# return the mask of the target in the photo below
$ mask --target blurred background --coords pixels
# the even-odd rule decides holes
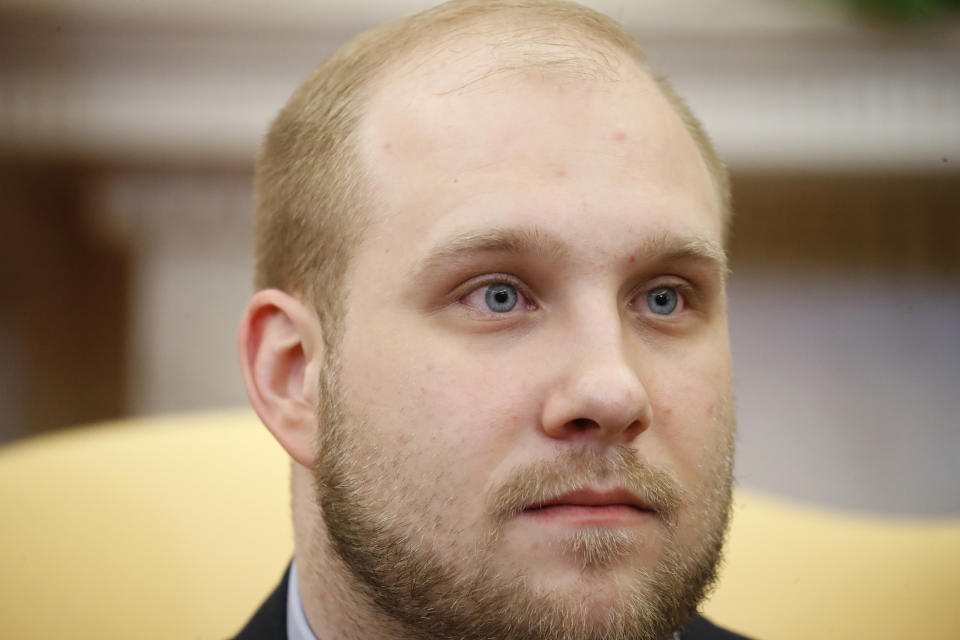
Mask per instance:
[[[639,37],[656,69],[668,74],[702,120],[733,171],[736,216],[732,246],[731,323],[740,420],[738,475],[743,485],[822,505],[889,514],[960,515],[960,27],[956,0],[600,0],[587,3],[621,20]],[[233,344],[252,276],[252,157],[270,120],[308,71],[360,29],[431,4],[417,1],[94,0],[0,0],[0,443],[103,419],[246,404]]]

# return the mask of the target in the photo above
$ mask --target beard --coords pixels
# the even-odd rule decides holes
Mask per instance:
[[[338,382],[336,357],[331,357],[321,375],[317,463],[313,470],[316,494],[329,542],[356,594],[389,625],[391,637],[442,640],[661,640],[685,625],[715,581],[730,512],[732,486],[733,410],[719,412],[716,428],[727,429],[726,450],[715,457],[692,509],[685,502],[691,498],[670,474],[641,462],[633,448],[621,446],[602,451],[573,447],[556,458],[517,469],[486,498],[486,531],[450,530],[429,522],[425,503],[412,482],[404,483],[402,464],[375,445],[355,436],[364,426],[362,420],[347,415]],[[579,560],[581,580],[613,595],[602,605],[581,594],[564,593],[560,589],[533,585],[518,567],[503,569],[499,553],[503,527],[528,507],[575,489],[612,480],[630,491],[655,512],[662,525],[654,532],[604,528],[582,528],[554,542],[557,551]],[[662,550],[653,567],[637,570],[622,584],[606,570],[643,552],[649,535],[661,536]],[[682,543],[677,535],[681,510],[691,511],[698,534],[694,543]],[[476,542],[456,546],[463,537]]]

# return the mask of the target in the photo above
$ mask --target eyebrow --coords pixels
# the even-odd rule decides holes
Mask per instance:
[[[664,232],[646,239],[637,250],[635,255],[650,258],[668,261],[675,260],[692,260],[714,265],[725,276],[729,271],[727,254],[722,245],[712,240],[699,235],[675,235]]]
[[[450,262],[481,253],[499,253],[511,255],[534,255],[557,261],[569,258],[574,253],[567,243],[555,235],[537,227],[495,227],[457,234],[437,244],[413,270],[413,278],[418,278]],[[714,265],[725,278],[728,271],[726,252],[720,244],[699,235],[683,235],[665,232],[647,237],[630,254],[644,260],[672,261],[691,260]]]
[[[536,227],[495,227],[473,231],[458,234],[441,242],[432,249],[424,260],[414,269],[414,273],[419,276],[447,263],[473,254],[486,253],[499,253],[511,255],[534,255],[556,260],[561,260],[570,256],[569,247],[556,236]]]

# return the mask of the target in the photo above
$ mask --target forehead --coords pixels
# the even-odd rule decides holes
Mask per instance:
[[[610,242],[622,237],[624,220],[640,232],[645,226],[662,235],[672,225],[694,224],[699,235],[721,237],[720,217],[711,178],[692,138],[646,71],[626,55],[595,60],[597,51],[584,52],[581,59],[548,57],[546,63],[515,63],[527,59],[513,50],[505,61],[482,42],[458,41],[430,58],[400,67],[378,86],[359,130],[361,157],[375,205],[371,229],[372,237],[391,237],[397,228],[416,229],[424,247],[437,237],[478,227],[524,224],[565,229],[576,234],[589,230],[599,242],[606,228]]]

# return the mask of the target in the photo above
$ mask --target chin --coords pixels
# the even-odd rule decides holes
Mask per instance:
[[[628,581],[639,572],[653,569],[662,550],[662,541],[658,536],[635,529],[597,527],[572,530],[557,535],[549,540],[539,539],[528,541],[510,554],[514,568],[528,565],[532,575],[542,574],[550,576],[559,583],[569,580],[609,582],[617,579]],[[510,565],[510,559],[505,564]]]
[[[507,573],[519,576],[520,580],[526,583],[531,593],[574,607],[579,604],[587,605],[591,613],[601,616],[606,612],[618,611],[636,592],[647,588],[651,574],[657,564],[657,559],[649,548],[599,548],[595,546],[585,546],[582,541],[575,541],[559,549],[554,545],[543,547],[543,553],[538,556],[529,553],[520,558],[503,562]]]

